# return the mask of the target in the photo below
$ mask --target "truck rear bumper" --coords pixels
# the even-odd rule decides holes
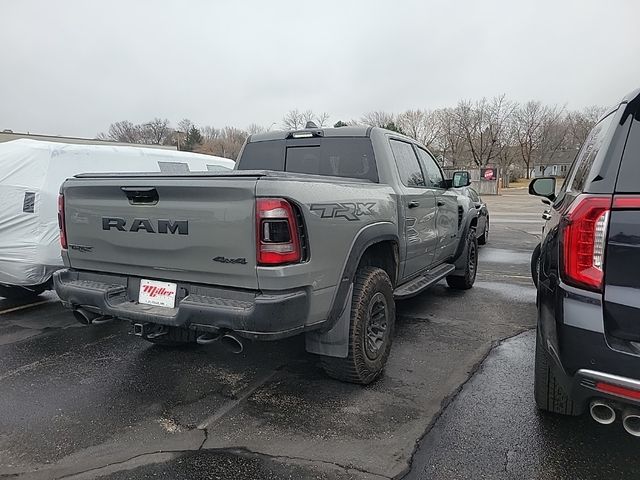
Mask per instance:
[[[175,308],[160,307],[137,303],[140,278],[65,269],[55,273],[53,278],[56,292],[66,307],[74,309],[81,307],[94,312],[138,323],[150,323],[185,328],[205,332],[231,331],[246,338],[262,340],[275,340],[295,335],[304,331],[309,309],[309,296],[306,288],[282,292],[263,292],[204,286],[178,282],[178,291]]]

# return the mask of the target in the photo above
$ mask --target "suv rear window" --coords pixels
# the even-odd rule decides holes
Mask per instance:
[[[612,111],[607,117],[602,119],[591,131],[576,158],[570,174],[570,181],[569,186],[571,191],[578,193],[583,192],[592,168],[600,150],[604,147],[603,154],[606,149],[607,145],[605,145],[606,140],[611,138],[607,134],[611,127],[612,121],[615,116]]]
[[[625,147],[624,153],[618,176],[616,187],[616,192],[633,193],[640,193],[640,119],[636,113]]]
[[[370,138],[360,137],[321,138],[275,140],[247,143],[238,162],[237,170],[270,170],[361,179],[378,182],[378,175]]]

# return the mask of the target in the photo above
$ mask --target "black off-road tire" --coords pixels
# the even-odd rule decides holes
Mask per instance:
[[[534,395],[536,404],[539,410],[565,415],[576,416],[581,413],[576,405],[565,391],[561,384],[557,380],[550,365],[550,360],[547,353],[543,347],[539,338],[537,336],[535,349],[534,382]]]
[[[478,244],[481,245],[485,245],[488,243],[489,233],[489,220],[488,217],[485,223],[485,226],[483,234],[478,237]]]
[[[328,375],[342,381],[365,385],[375,380],[382,372],[387,361],[391,347],[395,325],[395,307],[392,284],[387,273],[382,269],[374,267],[360,267],[356,273],[354,285],[351,312],[351,319],[349,333],[349,349],[347,358],[339,358],[323,356],[321,362],[323,368]]]
[[[465,249],[465,254],[466,258],[464,275],[460,276],[451,275],[446,277],[446,281],[450,288],[461,290],[466,290],[472,288],[476,278],[478,259],[478,242],[476,236],[475,229],[471,228],[468,233],[466,241],[467,245]]]
[[[532,254],[531,259],[531,265],[530,265],[533,282],[537,289],[539,278],[539,270],[540,262],[541,244],[538,244],[535,248]]]
[[[167,334],[154,338],[142,337],[149,342],[159,346],[168,347],[195,346],[197,345],[196,338],[197,340],[197,335],[195,331],[184,328],[172,327],[167,327],[168,331]]]
[[[46,286],[42,285],[33,286],[33,287],[10,286],[6,286],[0,285],[0,296],[12,300],[29,300],[35,298],[46,290]]]

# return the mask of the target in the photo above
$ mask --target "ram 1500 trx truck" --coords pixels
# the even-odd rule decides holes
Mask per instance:
[[[148,174],[81,174],[63,183],[59,203],[62,251],[66,269],[56,273],[54,281],[57,294],[84,324],[100,317],[113,317],[131,322],[134,333],[151,342],[165,344],[227,342],[240,351],[244,340],[274,340],[305,333],[307,350],[320,355],[327,374],[344,381],[367,384],[381,373],[390,351],[395,323],[395,300],[413,296],[444,278],[455,289],[469,289],[474,283],[477,265],[476,212],[459,206],[454,188],[469,185],[468,172],[457,172],[452,180],[446,179],[429,150],[407,137],[379,128],[345,127],[341,128],[313,128],[290,132],[272,132],[251,136],[243,147],[234,172],[178,175]]]

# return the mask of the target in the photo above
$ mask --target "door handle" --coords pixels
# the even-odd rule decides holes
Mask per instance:
[[[408,208],[415,208],[419,206],[419,202],[415,201],[410,201],[408,204]]]
[[[441,200],[438,200],[437,202],[437,206],[440,207],[445,205],[445,202]]]

